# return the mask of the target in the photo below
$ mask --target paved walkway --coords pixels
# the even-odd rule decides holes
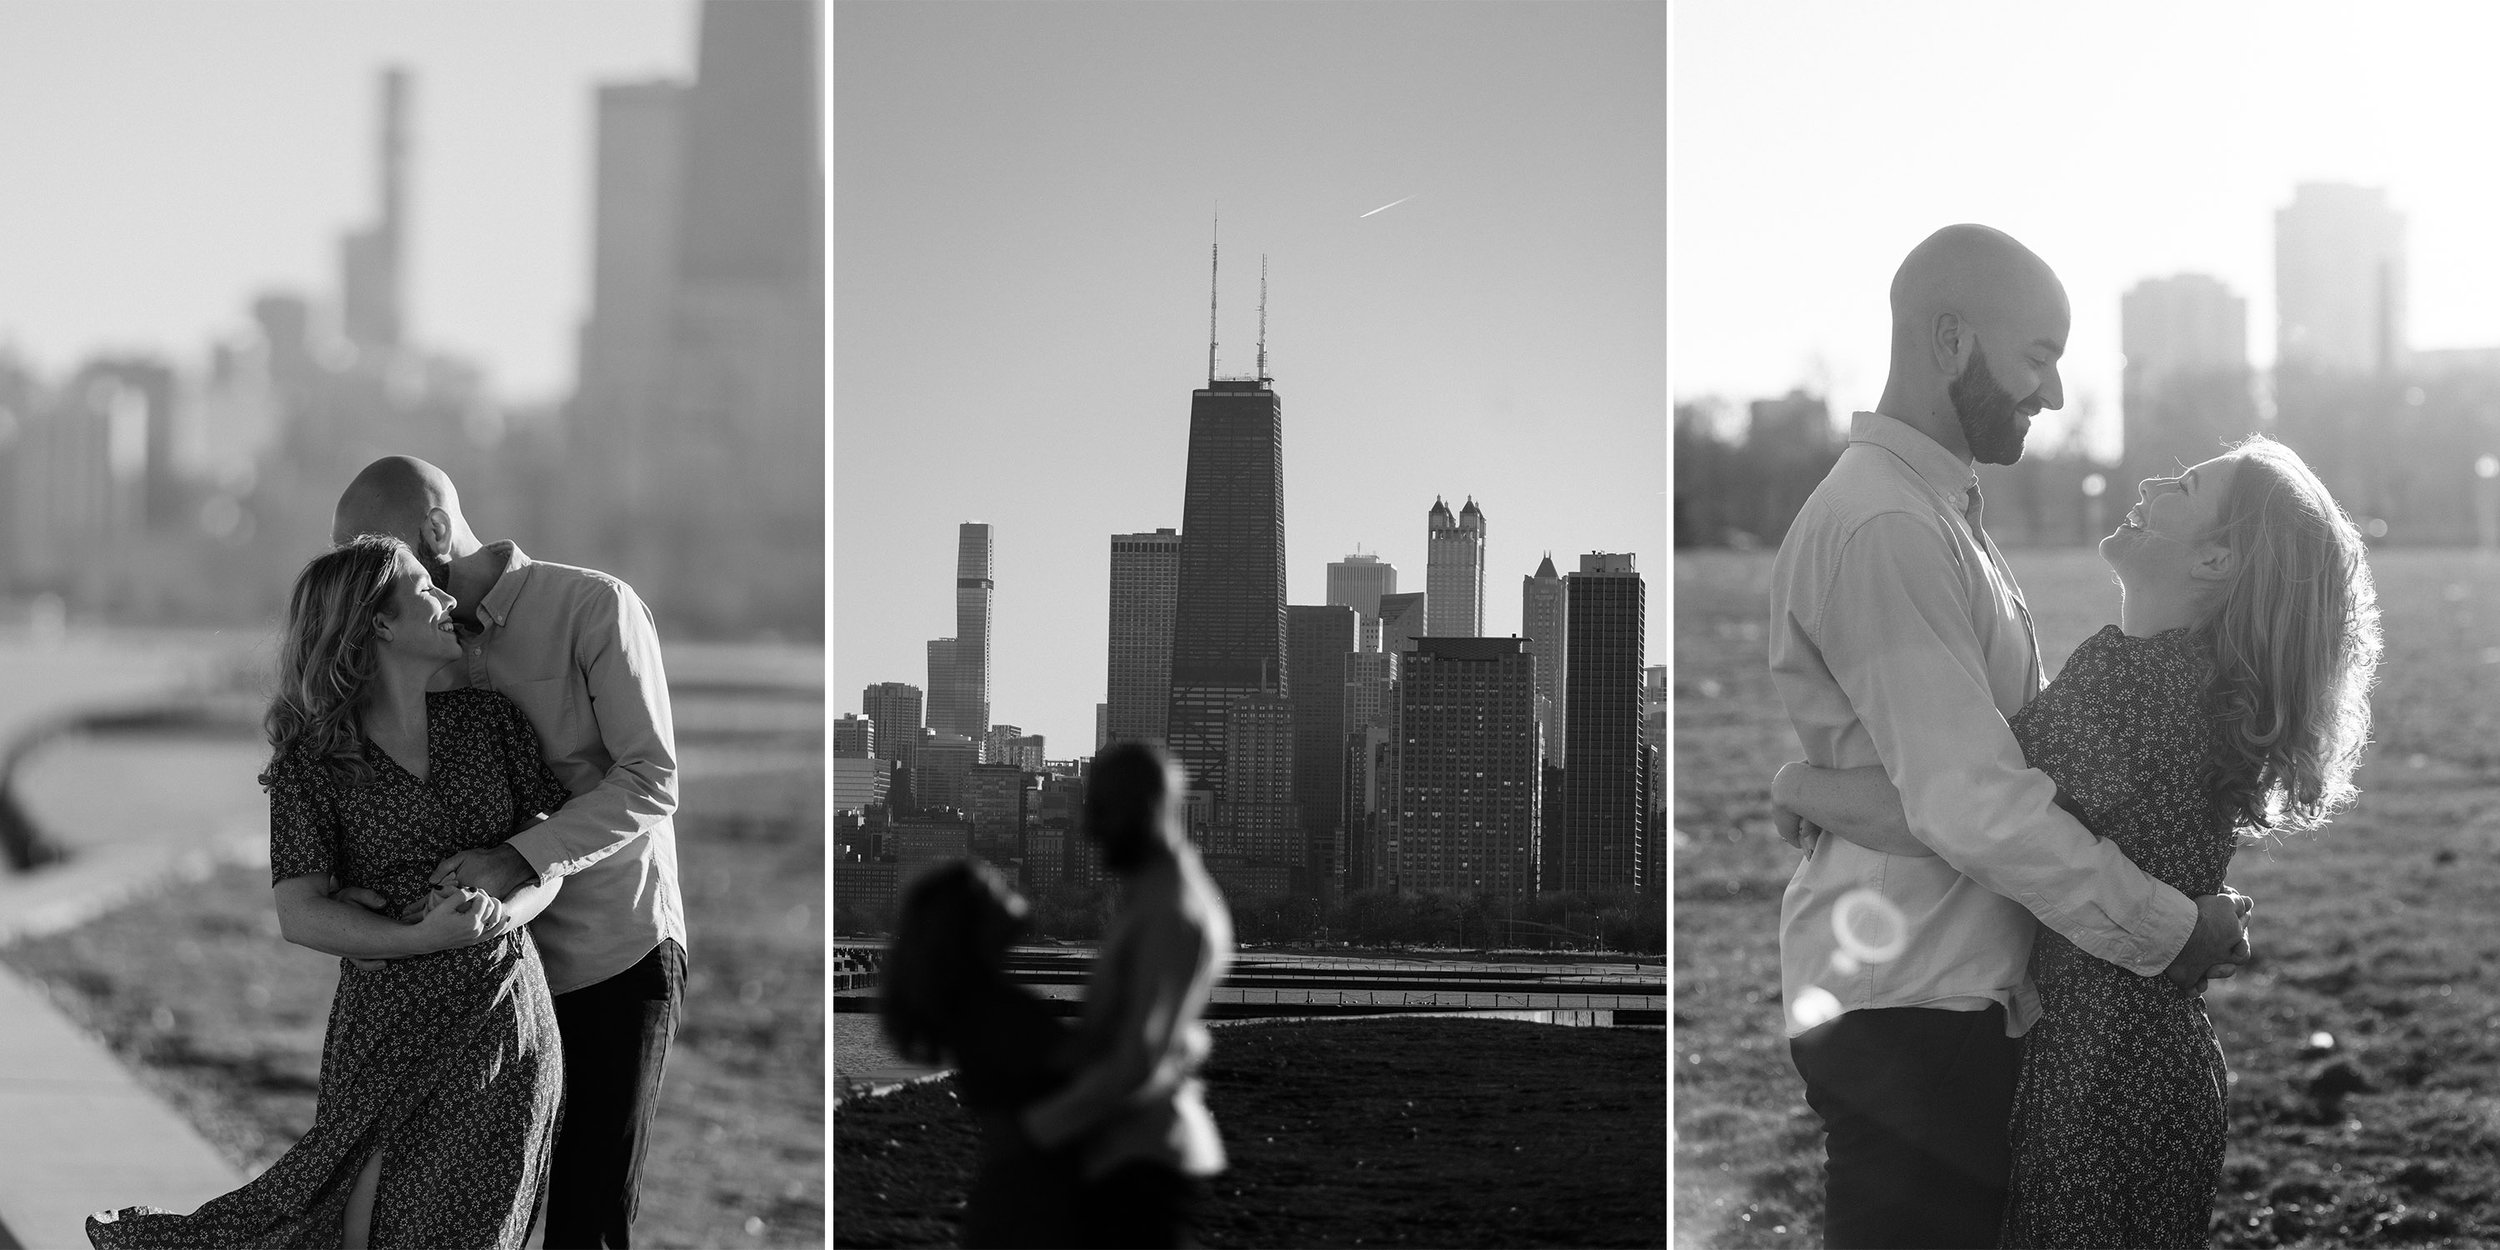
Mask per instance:
[[[0,1240],[30,1250],[84,1247],[83,1219],[94,1210],[140,1202],[185,1211],[240,1184],[243,1178],[183,1120],[143,1087],[102,1045],[61,1016],[39,986],[0,966]]]
[[[242,1183],[242,1175],[92,1037],[54,1008],[43,987],[0,965],[0,1247],[46,1250],[84,1248],[83,1219],[96,1209],[142,1203],[185,1211]],[[0,644],[0,680],[13,694],[0,715],[0,747],[61,713],[136,703],[213,683],[224,640],[172,637],[159,644],[71,639],[49,646],[30,645],[13,630]],[[67,929],[171,876],[202,872],[223,857],[265,852],[265,829],[225,822],[208,837],[162,829],[125,841],[79,845],[71,861],[21,876],[0,868],[0,944]]]

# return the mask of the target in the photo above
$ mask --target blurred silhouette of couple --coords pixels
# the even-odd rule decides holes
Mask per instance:
[[[1121,907],[1091,967],[1082,1022],[1072,1030],[1005,972],[1007,950],[1023,928],[1028,909],[997,869],[961,860],[930,873],[909,891],[885,970],[882,1010],[885,1032],[906,1058],[957,1066],[959,1097],[983,1119],[983,1154],[966,1206],[962,1244],[973,1247],[1141,1247],[1193,1245],[1192,1216],[1226,1158],[1197,1075],[1210,1047],[1201,1012],[1234,953],[1229,912],[1182,831],[1183,776],[1169,756],[1154,746],[1123,742],[1103,748],[1088,768],[1083,827],[1125,889]]]

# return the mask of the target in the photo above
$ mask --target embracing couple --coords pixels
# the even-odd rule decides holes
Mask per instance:
[[[2002,232],[1961,224],[1915,247],[1893,280],[1890,374],[1877,411],[1855,414],[1846,450],[1787,532],[1772,574],[1771,671],[1807,758],[1780,770],[1771,792],[1781,831],[1806,852],[1782,899],[1780,962],[1792,1057],[1826,1133],[1826,1243],[1833,1246],[2203,1246],[2225,1149],[2227,1074],[2200,991],[2246,960],[2246,903],[2223,882],[2241,837],[2318,827],[2351,799],[2379,646],[2376,602],[2359,532],[2312,472],[2284,445],[2255,437],[2174,476],[2150,480],[2098,551],[2117,575],[2119,620],[2083,642],[2045,689],[2027,604],[1985,525],[1974,462],[2013,463],[2035,413],[2060,406],[2069,305],[2054,272]],[[1898,922],[1907,943],[1862,940],[1859,911]]]
[[[640,1167],[683,992],[685,932],[672,829],[677,781],[670,704],[652,617],[629,586],[595,571],[532,561],[510,542],[480,543],[464,519],[453,483],[430,463],[392,456],[365,468],[338,502],[330,551],[310,561],[293,587],[268,717],[272,882],[283,937],[343,960],[322,1054],[316,1121],[299,1143],[245,1186],[183,1216],[140,1206],[90,1217],[86,1232],[96,1247],[522,1247],[543,1195],[548,1248],[628,1246]]]
[[[1234,956],[1229,911],[1185,835],[1183,772],[1162,748],[1130,741],[1103,747],[1087,768],[1082,826],[1123,888],[1121,907],[1091,965],[1081,1023],[1072,1029],[1006,970],[1010,947],[1023,930],[1029,907],[994,867],[962,860],[931,872],[909,890],[883,972],[882,1026],[899,1053],[918,1062],[954,1064],[962,1100],[984,1122],[982,1157],[967,1197],[961,1244],[970,1247],[1169,1247],[1193,1245],[1195,1213],[1227,1159],[1197,1074],[1210,1052],[1204,1005]]]

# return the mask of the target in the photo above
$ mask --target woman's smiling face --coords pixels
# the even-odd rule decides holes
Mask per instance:
[[[384,623],[388,648],[419,656],[447,660],[458,659],[462,649],[451,616],[454,601],[448,593],[438,588],[412,555],[402,551],[397,560],[388,618]]]
[[[2114,532],[2099,544],[2104,559],[2120,573],[2162,578],[2185,578],[2198,552],[2215,545],[2213,535],[2238,468],[2238,456],[2224,455],[2200,463],[2173,477],[2147,479],[2140,485],[2138,502],[2129,509]]]

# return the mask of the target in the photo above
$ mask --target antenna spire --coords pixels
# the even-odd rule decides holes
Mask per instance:
[[[1217,300],[1217,282],[1220,271],[1220,203],[1214,217],[1214,229],[1211,239],[1210,322],[1210,340],[1208,373],[1209,387],[1213,386],[1216,374],[1217,350],[1216,318]]]
[[[1270,381],[1267,369],[1266,348],[1267,262],[1266,254],[1262,254],[1257,363],[1258,378],[1263,383]]]

